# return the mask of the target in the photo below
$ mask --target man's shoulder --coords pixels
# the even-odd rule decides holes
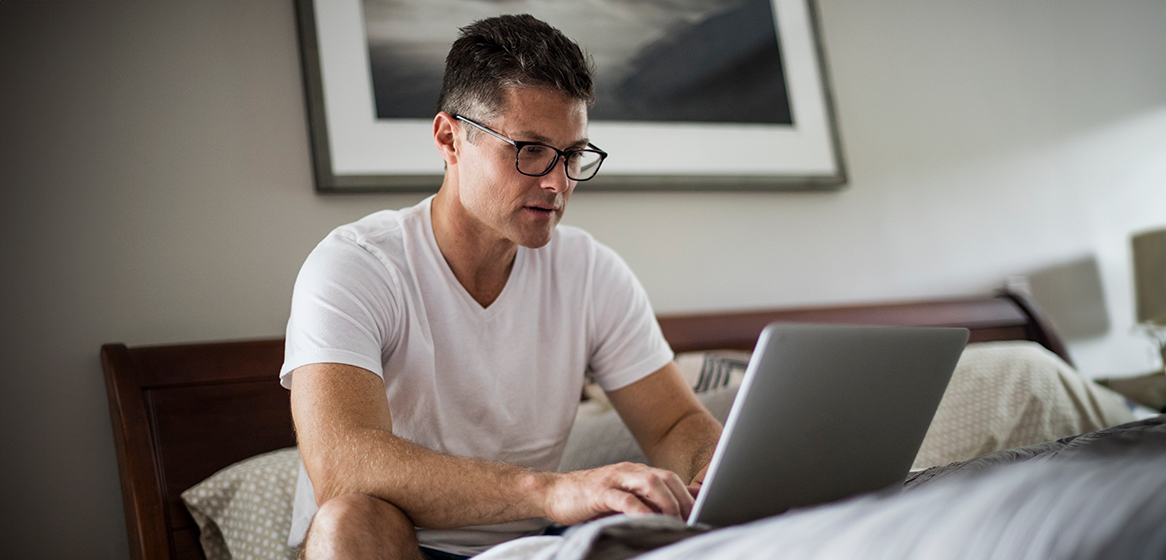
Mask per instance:
[[[363,217],[358,220],[337,227],[328,235],[342,237],[359,241],[384,237],[400,231],[402,227],[402,212],[397,210],[382,210]]]
[[[323,277],[336,278],[338,273],[341,279],[364,273],[369,278],[383,278],[386,273],[394,277],[411,268],[410,254],[416,254],[415,248],[420,244],[423,248],[427,246],[421,223],[425,214],[418,211],[416,206],[399,210],[383,210],[368,215],[358,220],[335,228],[317,245],[305,263],[305,270],[314,271]]]
[[[346,240],[367,249],[378,248],[382,250],[389,249],[404,243],[404,230],[411,226],[414,221],[420,219],[419,208],[415,206],[398,210],[381,210],[368,215],[356,221],[337,227],[329,233],[329,238],[337,238]]]

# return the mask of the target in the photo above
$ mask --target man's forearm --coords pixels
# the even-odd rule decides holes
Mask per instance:
[[[292,387],[291,406],[302,456],[316,492],[317,504],[342,495],[361,494],[380,498],[404,512],[417,527],[443,528],[500,523],[542,516],[568,525],[615,513],[662,513],[683,517],[693,501],[675,472],[627,463],[572,473],[535,472],[517,465],[445,455],[394,436],[391,415],[380,377],[366,370],[341,364],[313,364],[296,369]]]
[[[290,399],[301,454],[315,489],[317,504],[345,494],[364,494],[385,500],[403,511],[418,526],[437,528],[498,523],[543,515],[546,477],[519,466],[444,455],[395,436],[382,380],[372,372],[343,364],[313,364],[296,369]]]
[[[519,466],[489,461],[444,455],[390,435],[378,434],[352,434],[343,446],[332,446],[331,452],[307,451],[305,458],[310,474],[324,482],[317,491],[318,501],[349,493],[367,494],[386,500],[405,513],[416,526],[439,529],[500,523],[535,517],[545,517],[567,525],[580,523],[615,513],[641,514],[658,513],[684,518],[690,511],[692,499],[679,476],[673,472],[644,465],[625,463],[570,473],[538,472]]]
[[[367,429],[348,434],[342,441],[306,446],[301,443],[307,468],[313,482],[318,504],[343,494],[365,494],[385,500],[405,512],[417,526],[438,529],[509,522],[544,515],[545,490],[554,474],[536,472],[521,466],[485,460],[445,455],[376,429]]]
[[[646,453],[652,465],[670,470],[676,473],[687,483],[691,483],[694,477],[710,462],[723,427],[702,408],[683,417]]]
[[[652,465],[673,471],[688,485],[707,466],[721,432],[721,426],[700,403],[681,375],[675,362],[669,362],[655,372],[628,385],[607,393],[613,405],[644,451]]]

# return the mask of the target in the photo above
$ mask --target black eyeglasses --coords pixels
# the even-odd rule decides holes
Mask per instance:
[[[560,157],[564,158],[567,178],[577,181],[586,181],[594,177],[608,154],[589,142],[587,149],[560,150],[546,144],[535,142],[515,141],[475,121],[460,115],[452,115],[455,119],[466,122],[489,134],[514,146],[516,150],[515,162],[517,170],[524,175],[538,177],[548,174],[556,165]]]

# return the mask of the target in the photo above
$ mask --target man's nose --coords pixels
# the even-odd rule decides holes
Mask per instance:
[[[541,179],[540,186],[545,189],[558,193],[566,192],[572,182],[566,175],[566,165],[565,158],[559,158],[550,172],[540,178]]]

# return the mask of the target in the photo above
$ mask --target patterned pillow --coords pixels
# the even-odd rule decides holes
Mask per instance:
[[[229,466],[180,494],[187,508],[200,528],[200,539],[207,560],[256,559],[286,560],[294,558],[296,550],[287,546],[287,537],[291,524],[293,502],[299,458],[297,448],[288,448],[259,455]]]
[[[1024,340],[969,344],[961,356],[912,468],[918,470],[970,459],[989,452],[1052,441],[1065,437],[1094,431],[1134,420],[1133,414],[1119,395],[1082,376],[1058,357],[1036,343]]]
[[[734,350],[717,350],[705,352],[690,352],[678,354],[675,359],[682,375],[695,392],[699,394],[713,390],[738,386],[742,381],[752,353]]]

